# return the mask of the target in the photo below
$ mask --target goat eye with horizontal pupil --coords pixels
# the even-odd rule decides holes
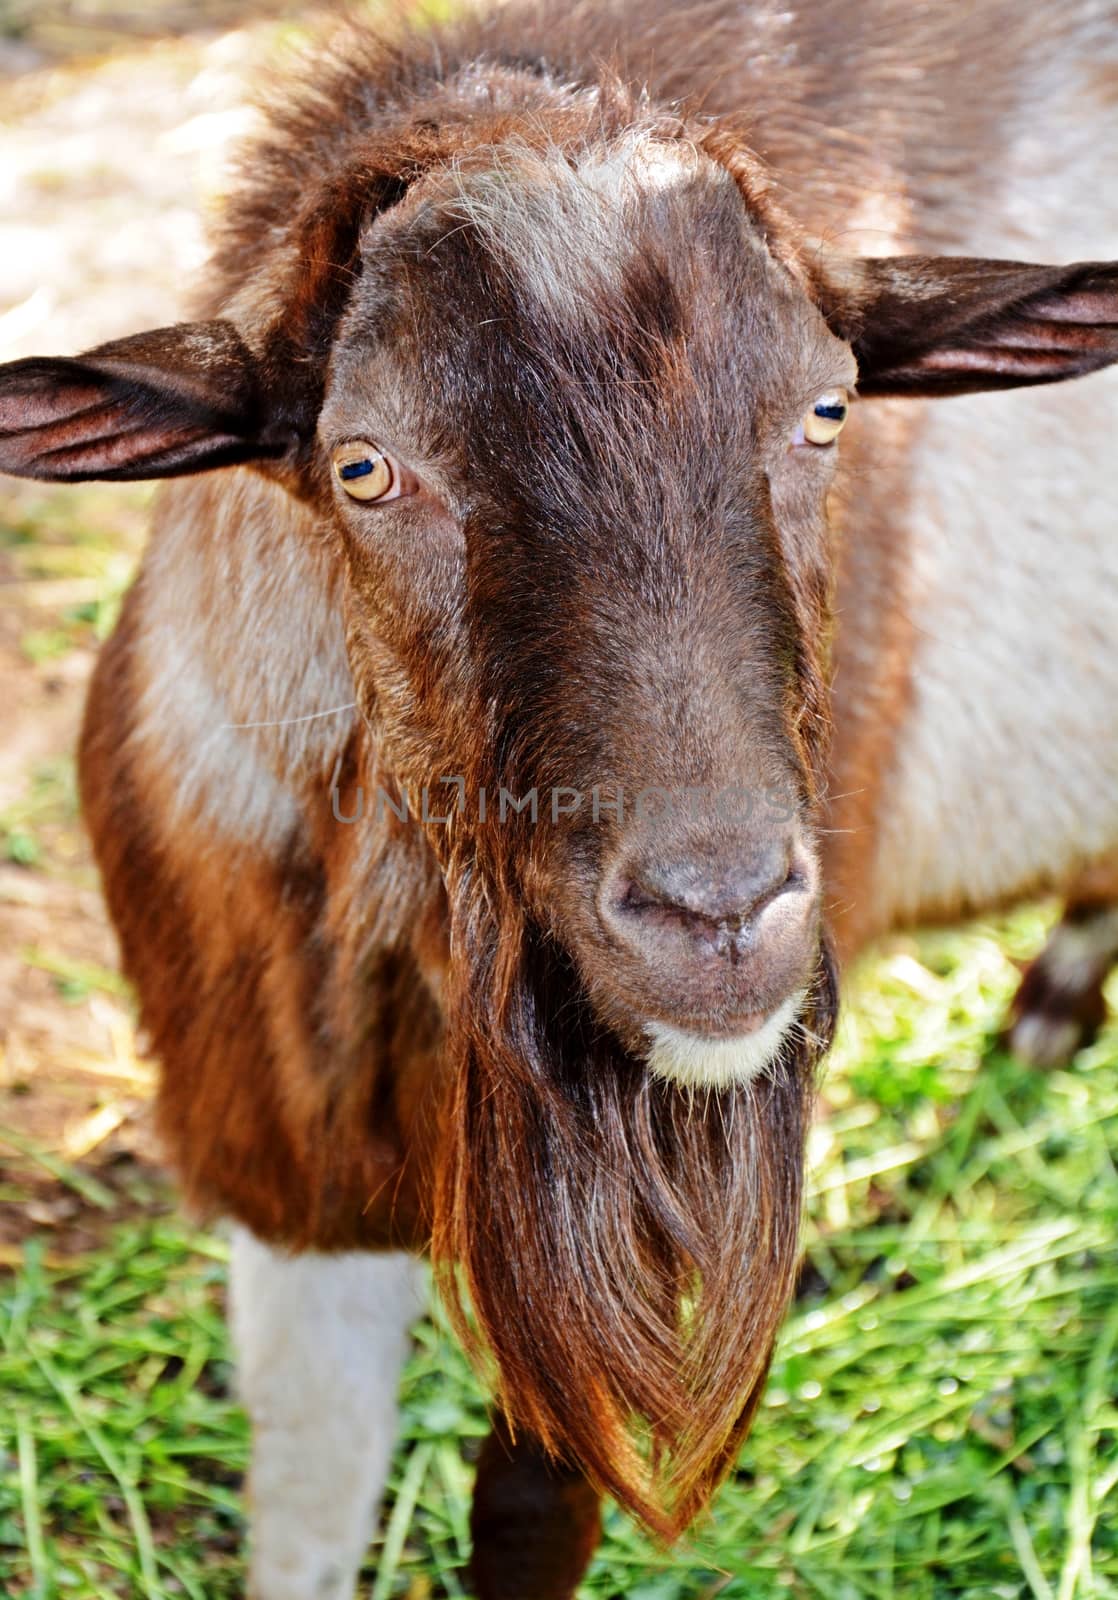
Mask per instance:
[[[398,475],[390,458],[369,441],[351,441],[334,449],[332,456],[334,471],[345,492],[352,498],[366,502],[372,502],[394,497],[399,491]]]
[[[835,391],[820,396],[803,418],[801,424],[802,434],[805,441],[815,445],[823,446],[831,444],[842,430],[848,415],[848,397],[843,391]]]

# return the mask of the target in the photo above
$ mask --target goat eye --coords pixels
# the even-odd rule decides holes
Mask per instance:
[[[401,493],[401,474],[394,460],[368,440],[353,440],[337,447],[331,452],[334,471],[345,492],[352,498],[365,502],[382,501],[399,497]]]
[[[814,445],[823,446],[833,443],[844,426],[848,413],[848,397],[845,391],[837,390],[819,396],[812,407],[803,417],[798,432],[802,432],[803,440]]]

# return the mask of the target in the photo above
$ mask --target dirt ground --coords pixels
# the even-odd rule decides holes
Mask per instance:
[[[73,760],[85,687],[98,647],[143,545],[147,486],[53,489],[0,478],[0,1264],[16,1261],[28,1230],[45,1231],[54,1254],[82,1250],[123,1210],[158,1199],[160,1185],[148,1118],[154,1071],[144,1056],[77,811]],[[256,65],[284,44],[286,7],[201,0],[52,4],[0,0],[0,362],[35,354],[73,353],[108,338],[175,320],[205,255],[204,219],[227,181],[227,147],[251,126],[250,96]]]

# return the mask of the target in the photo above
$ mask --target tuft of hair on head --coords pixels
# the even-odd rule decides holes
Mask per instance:
[[[431,177],[426,192],[449,221],[468,226],[481,242],[492,264],[540,305],[565,318],[581,316],[591,285],[602,289],[602,299],[619,293],[625,266],[632,256],[635,221],[641,206],[664,191],[694,180],[702,165],[696,146],[663,118],[637,121],[611,137],[587,137],[572,147],[555,142],[533,143],[526,130],[495,147],[471,151],[468,160],[456,161]]]

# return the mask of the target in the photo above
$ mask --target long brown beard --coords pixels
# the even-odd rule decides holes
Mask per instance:
[[[836,1006],[834,966],[824,954],[800,1028],[772,1072],[738,1089],[694,1095],[657,1081],[610,1036],[595,1028],[570,965],[506,904],[498,921],[485,896],[465,890],[453,916],[455,979],[449,1005],[449,1086],[436,1180],[433,1252],[444,1296],[467,1347],[495,1358],[498,1399],[507,1415],[667,1540],[678,1536],[707,1502],[735,1459],[756,1409],[798,1268],[805,1143],[816,1061],[831,1039]]]

